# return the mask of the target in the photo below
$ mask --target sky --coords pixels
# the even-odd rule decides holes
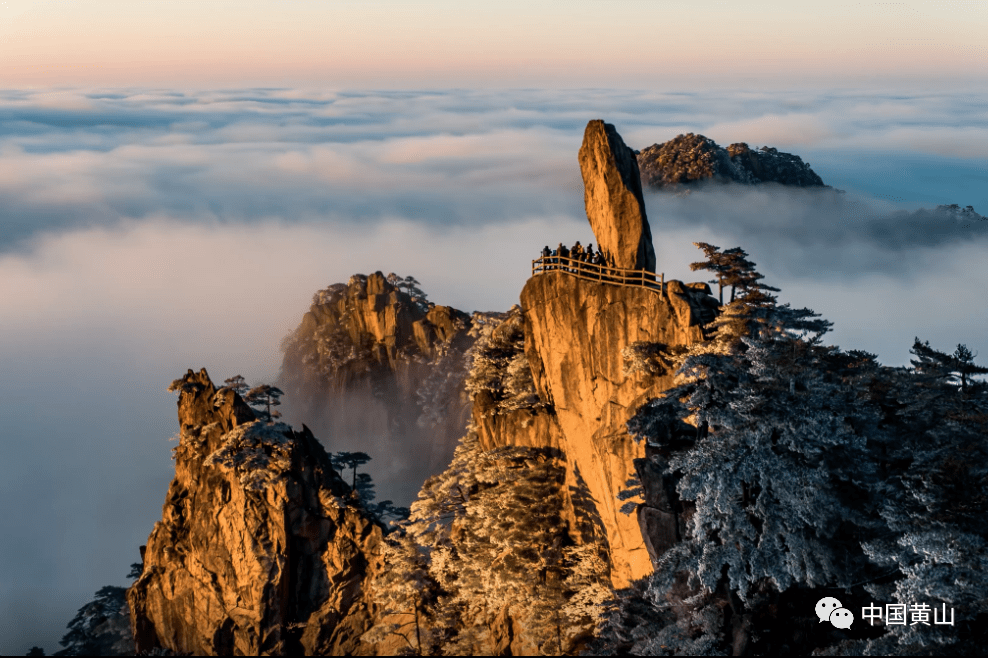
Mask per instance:
[[[206,367],[216,382],[239,373],[255,384],[278,377],[280,340],[297,325],[316,290],[376,270],[416,276],[433,302],[471,310],[505,310],[515,303],[542,245],[594,241],[585,217],[577,154],[587,120],[605,118],[635,149],[697,131],[724,145],[740,141],[799,154],[830,185],[847,191],[839,203],[827,192],[725,187],[687,196],[645,195],[659,267],[669,279],[697,280],[695,240],[745,248],[785,303],[812,308],[836,324],[830,342],[876,353],[885,364],[905,365],[915,335],[946,351],[962,342],[988,356],[988,226],[913,220],[900,213],[954,202],[988,215],[987,5],[983,2],[834,3],[503,2],[484,8],[453,2],[189,2],[0,0],[0,437],[7,449],[0,474],[0,653],[23,654],[32,644],[54,651],[69,619],[102,585],[121,585],[158,517],[172,471],[169,440],[178,431],[170,382],[190,368]]]
[[[334,84],[351,87],[456,86],[635,86],[662,81],[693,84],[756,82],[786,87],[794,83],[871,84],[893,80],[913,84],[920,78],[948,87],[960,80],[985,79],[987,8],[982,0],[934,0],[907,2],[790,2],[786,0],[501,0],[495,3],[467,3],[454,0],[212,0],[208,2],[144,0],[6,0],[0,3],[1,78],[10,86],[151,84],[189,86]]]

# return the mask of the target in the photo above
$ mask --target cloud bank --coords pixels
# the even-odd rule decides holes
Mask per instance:
[[[804,156],[825,181],[849,192],[839,203],[829,193],[724,187],[684,196],[646,195],[660,269],[670,278],[699,279],[687,266],[700,255],[689,244],[699,240],[746,248],[786,301],[816,309],[837,324],[833,342],[876,352],[887,362],[903,363],[915,334],[944,349],[962,341],[988,355],[988,318],[984,309],[986,228],[919,219],[900,212],[951,202],[988,212],[988,98],[972,94],[754,93],[750,92],[552,91],[355,92],[334,90],[258,89],[199,92],[136,90],[0,91],[0,412],[8,453],[0,464],[0,523],[0,652],[22,653],[35,643],[52,650],[71,616],[101,585],[120,584],[157,517],[171,471],[168,438],[175,433],[174,397],[163,389],[187,368],[206,367],[215,381],[240,373],[255,383],[277,377],[280,339],[296,326],[315,291],[358,272],[392,271],[417,277],[434,302],[470,310],[504,310],[515,303],[541,245],[594,241],[585,217],[577,154],[587,120],[600,117],[615,124],[628,144],[638,149],[692,130],[726,143],[769,144]]]

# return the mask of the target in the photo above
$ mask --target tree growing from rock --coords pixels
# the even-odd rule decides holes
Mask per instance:
[[[334,468],[340,470],[341,476],[344,474],[345,469],[351,469],[351,487],[355,493],[357,489],[357,468],[370,462],[372,458],[367,453],[361,452],[353,452],[341,451],[330,454],[331,462]]]
[[[246,395],[250,388],[246,381],[240,374],[225,380],[226,387],[232,390],[242,398]]]
[[[609,590],[606,564],[589,549],[581,551],[572,546],[561,514],[562,506],[559,490],[564,471],[545,452],[527,448],[504,448],[492,451],[481,451],[475,431],[470,430],[457,449],[450,467],[442,474],[428,480],[413,505],[407,533],[430,555],[429,574],[440,590],[436,609],[443,611],[439,626],[448,630],[442,645],[443,652],[463,654],[506,649],[494,645],[505,638],[498,628],[512,620],[524,628],[524,639],[546,654],[574,650],[592,636],[597,620],[592,608]]]
[[[960,385],[962,392],[967,392],[970,385],[978,381],[974,378],[980,375],[988,374],[988,368],[977,365],[974,361],[976,355],[963,344],[959,344],[954,352],[950,354],[931,348],[928,341],[922,343],[917,336],[910,352],[918,358],[910,360],[917,374],[937,382]]]
[[[429,560],[406,532],[401,529],[387,537],[382,548],[382,557],[386,568],[374,583],[375,589],[379,594],[375,601],[384,608],[376,626],[372,628],[367,637],[369,641],[378,643],[386,640],[387,636],[396,636],[402,639],[407,650],[414,655],[431,655],[436,651],[438,638],[431,625],[426,624],[427,618],[433,615],[438,588],[429,571]]]
[[[256,408],[264,414],[268,421],[281,416],[280,412],[276,410],[272,410],[272,406],[278,406],[281,404],[280,397],[284,394],[279,388],[266,384],[262,384],[249,390],[243,398],[246,403],[251,406]]]
[[[399,290],[408,294],[414,304],[420,308],[423,312],[427,312],[431,306],[426,294],[420,287],[421,283],[412,276],[402,277],[394,273],[389,273],[385,279]]]
[[[486,400],[487,414],[492,415],[525,408],[535,409],[544,406],[537,393],[529,363],[524,351],[523,319],[520,307],[516,305],[509,312],[498,317],[487,318],[487,322],[479,322],[476,317],[471,333],[478,336],[476,341],[466,354],[470,369],[466,379],[466,390],[477,400],[478,395]]]
[[[624,592],[610,607],[596,651],[641,654],[762,653],[823,650],[851,655],[977,653],[987,640],[988,533],[982,521],[988,512],[988,387],[975,379],[982,373],[973,352],[961,344],[951,355],[916,339],[912,369],[882,367],[871,354],[822,345],[821,338],[831,325],[811,311],[778,304],[760,283],[741,292],[714,323],[715,337],[678,355],[662,354],[677,366],[676,386],[641,408],[628,424],[630,433],[649,443],[649,451],[676,485],[674,506],[683,524],[683,540],[660,556],[654,575]],[[958,618],[956,626],[884,628],[873,631],[871,640],[845,641],[819,633],[816,619],[801,620],[799,612],[784,620],[776,613],[789,601],[816,600],[837,586],[856,599],[870,594],[877,601],[954,607]],[[687,439],[679,426],[685,421],[704,430]]]
[[[126,589],[121,587],[107,586],[96,592],[94,599],[82,607],[68,625],[68,632],[58,643],[64,648],[54,654],[64,656],[96,656],[133,655],[134,648],[133,637],[131,633],[129,610],[126,600]]]
[[[662,645],[674,652],[723,651],[749,643],[750,630],[744,621],[729,638],[721,633],[722,608],[736,595],[738,615],[750,620],[765,602],[794,587],[848,586],[874,572],[856,539],[877,528],[874,463],[869,452],[869,437],[875,437],[879,418],[861,387],[852,385],[855,373],[840,371],[834,349],[820,345],[831,324],[809,310],[777,305],[751,263],[736,259],[722,271],[741,291],[713,324],[718,333],[713,341],[693,347],[680,358],[677,386],[642,407],[627,425],[631,433],[668,457],[667,472],[675,478],[681,505],[691,509],[684,539],[661,556],[653,578],[641,595],[652,610],[676,590],[680,606],[646,637],[637,636],[636,650],[658,650]],[[684,419],[710,430],[684,445],[668,427]]]
[[[765,278],[754,269],[754,263],[747,259],[748,254],[738,246],[722,252],[717,246],[702,242],[698,242],[693,244],[703,251],[706,257],[705,261],[695,262],[690,265],[691,271],[704,270],[712,272],[716,275],[719,288],[719,300],[722,306],[724,302],[723,291],[726,286],[731,286],[731,302],[735,301],[737,291],[746,296],[758,290],[765,291],[779,291],[775,288],[759,282]]]

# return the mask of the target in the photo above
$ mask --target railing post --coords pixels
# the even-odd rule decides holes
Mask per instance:
[[[659,276],[661,276],[660,283],[660,294],[665,298],[664,274],[664,272]]]

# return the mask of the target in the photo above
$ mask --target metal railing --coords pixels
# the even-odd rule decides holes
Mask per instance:
[[[652,290],[661,294],[665,293],[664,273],[660,274],[656,281],[657,274],[643,270],[617,268],[588,262],[570,257],[550,256],[544,256],[532,261],[532,275],[554,272],[560,272],[581,279],[614,285],[641,287]]]

